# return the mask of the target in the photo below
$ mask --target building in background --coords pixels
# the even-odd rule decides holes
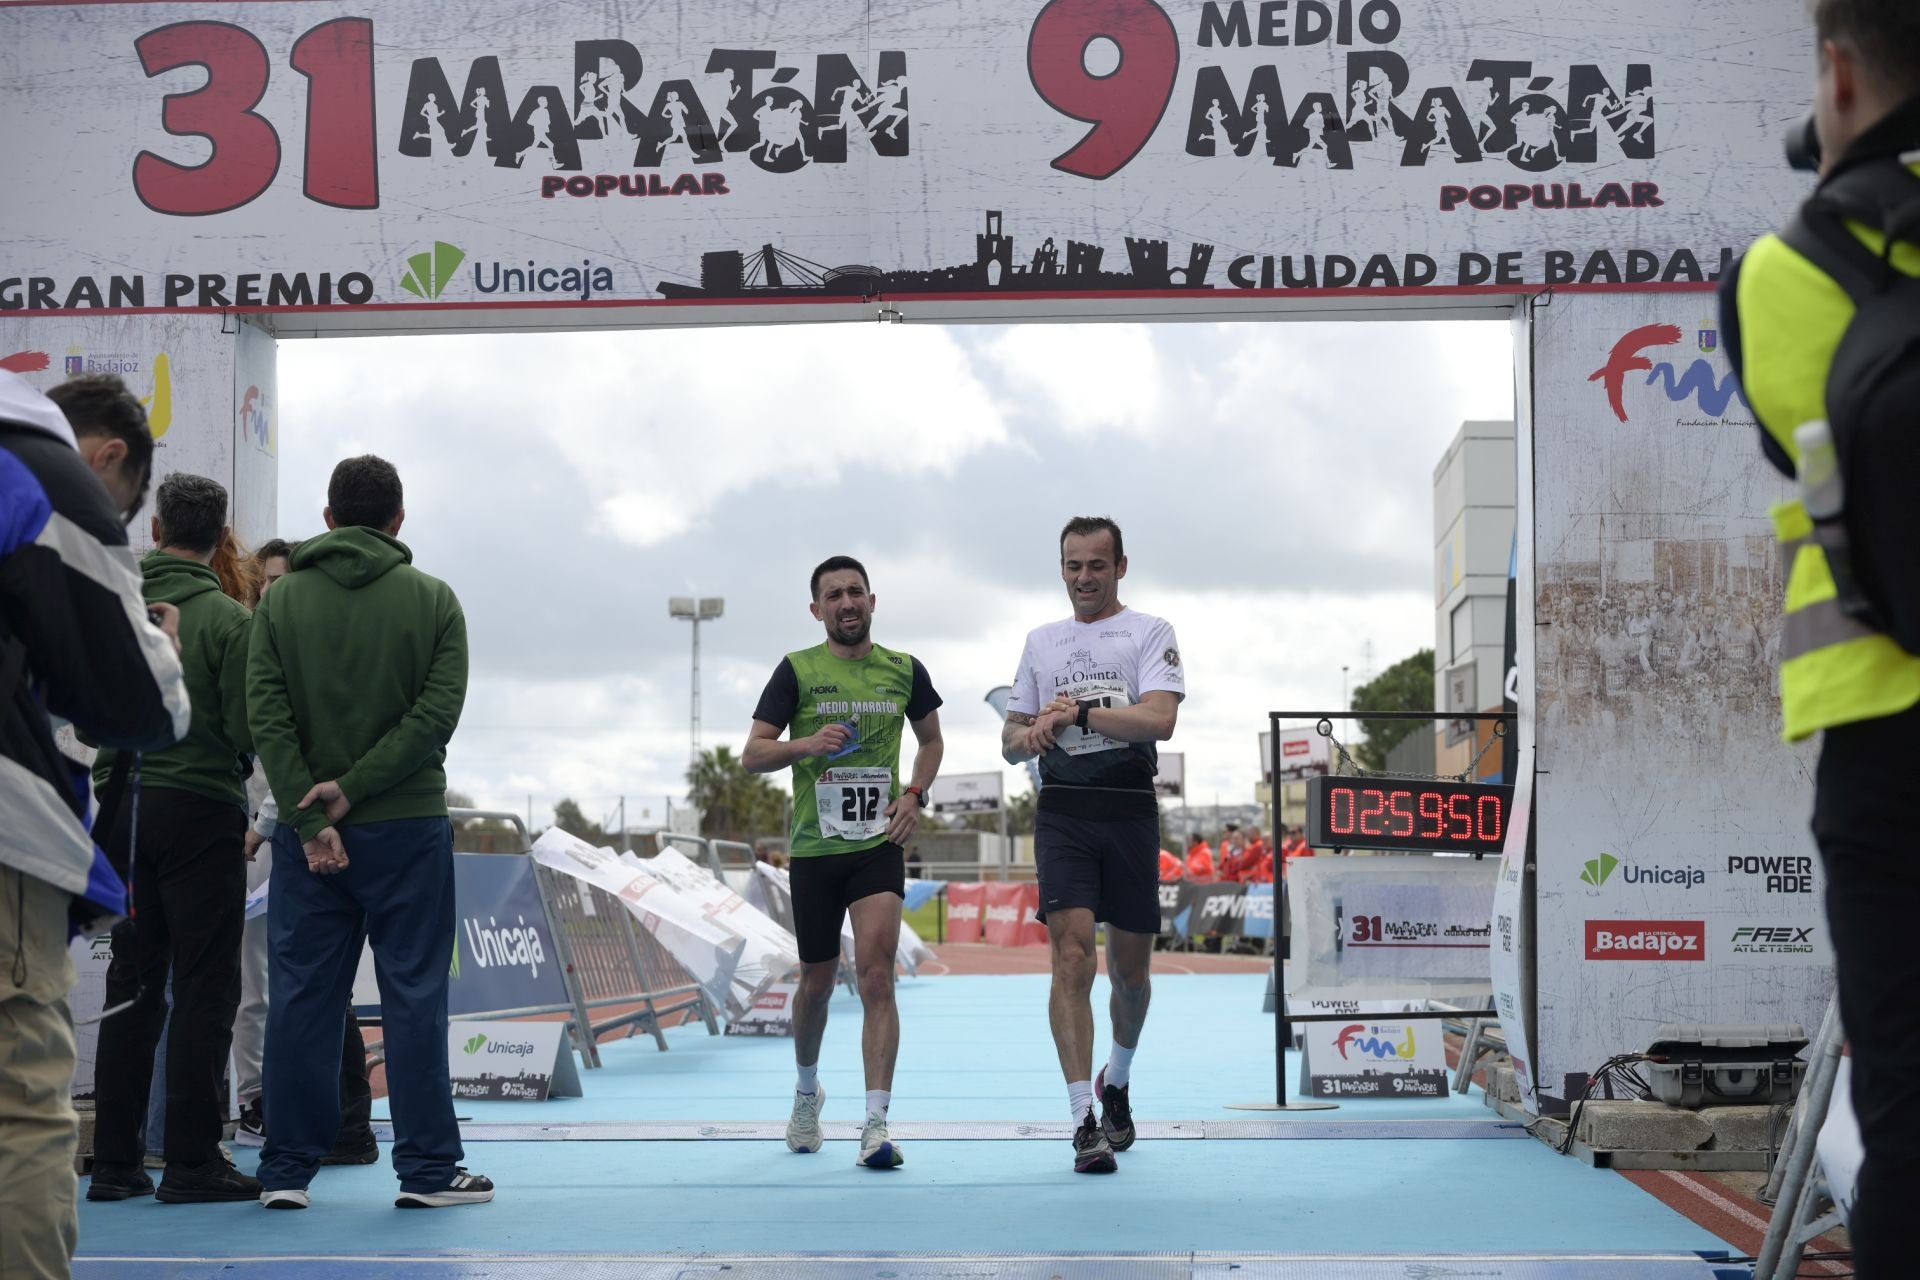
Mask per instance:
[[[1501,711],[1506,590],[1516,517],[1517,467],[1513,421],[1466,421],[1444,453],[1434,471],[1435,657],[1435,708],[1450,711]],[[1494,723],[1445,721],[1435,727],[1434,772],[1448,774],[1463,772],[1491,738]],[[1473,775],[1479,779],[1500,780],[1501,754],[1497,748],[1485,751]]]

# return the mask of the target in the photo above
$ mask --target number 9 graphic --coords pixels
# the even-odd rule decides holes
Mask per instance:
[[[1064,115],[1094,126],[1079,142],[1052,162],[1054,168],[1082,177],[1104,181],[1129,163],[1154,132],[1170,101],[1179,64],[1178,37],[1171,19],[1155,0],[1051,0],[1038,15],[1030,33],[1028,67],[1032,83],[1043,100]],[[1103,77],[1086,70],[1085,57],[1089,43],[1104,36],[1120,49],[1119,66]]]

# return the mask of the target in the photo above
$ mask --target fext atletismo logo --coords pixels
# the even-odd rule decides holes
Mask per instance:
[[[1734,931],[1731,948],[1734,954],[1778,955],[1787,954],[1810,954],[1814,952],[1811,927],[1785,926],[1741,926]]]
[[[1349,1048],[1353,1049],[1353,1054],[1379,1060],[1411,1060],[1415,1055],[1415,1030],[1412,1024],[1405,1024],[1403,1040],[1397,1045],[1382,1033],[1386,1028],[1356,1024],[1343,1028],[1336,1038],[1335,1045],[1343,1060],[1351,1060]]]
[[[408,271],[401,279],[401,287],[418,297],[430,301],[438,299],[451,281],[454,273],[465,259],[466,253],[456,246],[443,241],[435,241],[431,249],[408,258]]]
[[[1670,361],[1655,362],[1644,353],[1653,348],[1678,345],[1684,337],[1678,325],[1659,323],[1633,328],[1613,345],[1603,366],[1591,374],[1587,380],[1603,384],[1611,408],[1621,423],[1630,421],[1623,394],[1629,373],[1646,373],[1645,386],[1660,383],[1664,396],[1675,405],[1694,399],[1701,411],[1715,417],[1723,416],[1733,398],[1746,402],[1732,371],[1720,378],[1709,360],[1696,358],[1682,373]],[[1703,350],[1710,350],[1705,330],[1699,342]],[[1712,346],[1719,345],[1716,333]]]
[[[1706,957],[1705,921],[1680,921],[1618,920],[1585,922],[1585,958],[1589,960],[1666,960],[1703,961]]]

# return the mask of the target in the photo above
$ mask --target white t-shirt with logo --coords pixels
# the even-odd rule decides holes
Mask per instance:
[[[1114,708],[1135,705],[1147,692],[1168,691],[1185,698],[1184,667],[1173,628],[1164,620],[1127,607],[1112,617],[1088,624],[1071,617],[1042,626],[1029,633],[1007,704],[1008,712],[1035,715],[1057,697]],[[1043,785],[1152,792],[1158,757],[1153,743],[1127,743],[1069,725],[1039,761]]]

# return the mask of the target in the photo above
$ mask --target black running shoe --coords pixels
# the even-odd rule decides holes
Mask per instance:
[[[90,1201],[117,1201],[154,1194],[155,1187],[151,1178],[141,1168],[95,1163],[86,1197]]]
[[[489,1179],[483,1176],[469,1173],[464,1167],[457,1167],[453,1181],[439,1192],[415,1192],[402,1190],[394,1202],[397,1208],[428,1208],[447,1207],[488,1202],[493,1199],[495,1187]]]
[[[1124,1152],[1134,1144],[1136,1133],[1131,1113],[1128,1086],[1106,1086],[1103,1066],[1096,1077],[1094,1088],[1102,1109],[1100,1124],[1114,1152]]]
[[[242,1105],[236,1125],[233,1141],[236,1145],[259,1147],[264,1145],[264,1121],[260,1104],[257,1100]]]
[[[370,1130],[357,1139],[337,1140],[330,1153],[322,1158],[320,1162],[323,1166],[368,1165],[377,1163],[380,1157],[378,1142]]]
[[[1117,1170],[1118,1166],[1110,1141],[1090,1110],[1073,1135],[1074,1157],[1074,1172],[1079,1173],[1110,1173]]]
[[[159,1201],[167,1203],[209,1203],[258,1200],[262,1190],[260,1180],[241,1172],[223,1157],[216,1157],[196,1167],[169,1162],[155,1194]]]

